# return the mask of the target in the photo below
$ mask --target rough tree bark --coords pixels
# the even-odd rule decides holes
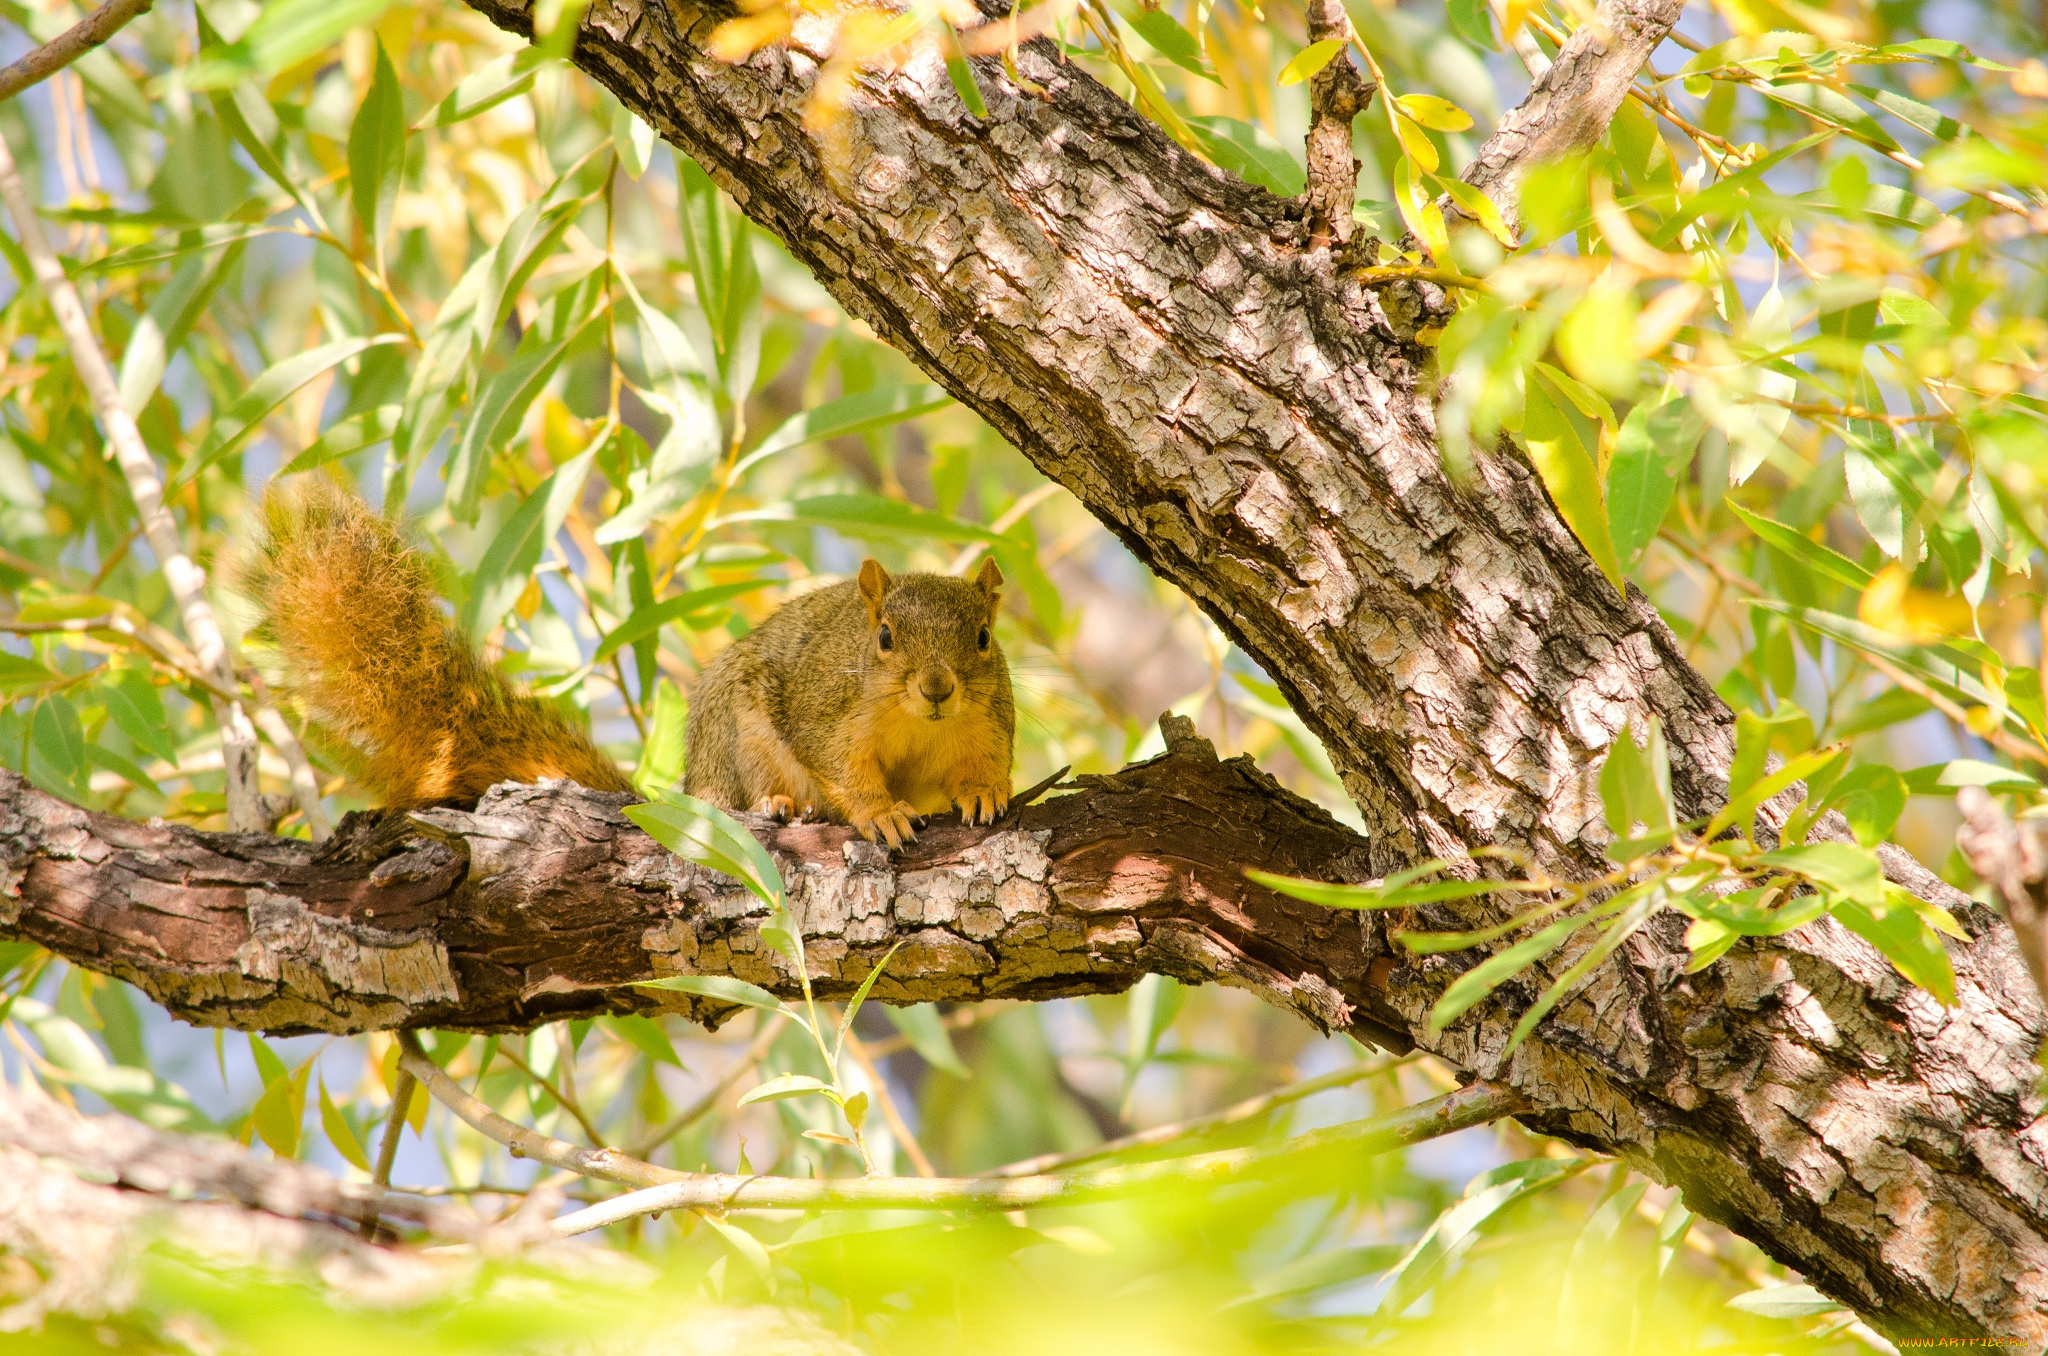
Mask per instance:
[[[2048,1337],[2048,1148],[2031,1056],[2045,1019],[2004,925],[1895,853],[1894,879],[1957,912],[1974,941],[1953,948],[1960,1002],[1945,1010],[1831,921],[1741,947],[1691,978],[1675,919],[1647,930],[1509,1057],[1511,1025],[1571,950],[1439,1035],[1427,1033],[1428,1008],[1472,954],[1416,958],[1387,943],[1388,921],[1292,906],[1241,882],[1245,863],[1346,880],[1497,844],[1562,875],[1592,870],[1604,842],[1593,778],[1607,747],[1633,717],[1663,720],[1681,814],[1704,813],[1725,795],[1731,718],[1641,595],[1616,593],[1579,549],[1523,463],[1484,456],[1469,487],[1447,481],[1434,443],[1429,340],[1450,306],[1428,281],[1367,277],[1314,237],[1300,211],[1199,163],[1044,43],[1019,52],[1025,92],[991,59],[975,63],[989,117],[968,114],[935,57],[864,78],[827,155],[802,120],[826,35],[800,23],[794,42],[730,67],[703,53],[721,12],[688,3],[598,0],[585,15],[575,61],[702,165],[842,301],[1071,490],[1151,567],[1180,586],[1279,682],[1325,743],[1368,825],[1362,840],[1190,746],[987,832],[943,832],[897,863],[816,827],[775,834],[828,985],[859,976],[890,938],[910,936],[895,997],[1045,996],[1120,987],[1146,968],[1244,983],[1312,1018],[1394,1046],[1421,1043],[1463,1070],[1519,1088],[1541,1109],[1523,1119],[1651,1172],[1893,1335]],[[603,798],[557,791],[497,793],[475,815],[439,811],[340,835],[330,850],[121,824],[9,787],[0,799],[0,880],[18,896],[0,927],[136,981],[196,1020],[332,1030],[411,1022],[507,1027],[624,1002],[619,980],[666,968],[728,971],[790,990],[755,939],[747,901],[624,830]],[[1501,193],[1531,156],[1588,145],[1679,9],[1673,0],[1608,0],[1481,152],[1479,175]],[[469,0],[503,27],[529,31],[520,0]],[[1451,928],[1492,915],[1445,907],[1423,921]]]

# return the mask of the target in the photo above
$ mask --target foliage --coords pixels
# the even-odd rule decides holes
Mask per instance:
[[[861,69],[937,43],[967,108],[981,108],[974,57],[1043,30],[1197,155],[1279,193],[1299,192],[1308,78],[1339,56],[1366,65],[1385,93],[1357,123],[1361,216],[1384,269],[1458,279],[1459,315],[1438,340],[1447,459],[1515,438],[1602,569],[1644,588],[1744,720],[1733,808],[1712,825],[1675,825],[1655,751],[1625,739],[1602,776],[1618,874],[1608,883],[1525,881],[1528,935],[1446,997],[1441,1019],[1582,928],[1599,928],[1548,1000],[1660,906],[1688,911],[1696,960],[1829,907],[1938,991],[1941,921],[1873,884],[1859,847],[1756,842],[1749,816],[1767,795],[1805,777],[1804,817],[1840,808],[1864,848],[1891,833],[1937,862],[1948,854],[1941,798],[1973,782],[2037,804],[2048,748],[2032,559],[2048,533],[2041,192],[2048,182],[2042,35],[2017,0],[1936,9],[1719,0],[1687,16],[1688,50],[1658,56],[1595,154],[1531,179],[1517,236],[1453,177],[1525,82],[1514,51],[1546,56],[1586,14],[1575,5],[1357,4],[1351,49],[1307,45],[1295,10],[1215,3],[1035,5],[1010,29],[947,6],[845,13],[826,3],[753,5],[720,36],[734,58],[810,22],[832,26],[821,130]],[[980,424],[842,313],[694,167],[561,59],[580,4],[543,5],[542,43],[526,49],[443,0],[162,6],[50,83],[0,108],[0,127],[47,208],[196,556],[222,574],[263,485],[278,472],[336,477],[407,520],[496,662],[575,712],[635,774],[656,833],[716,822],[675,801],[690,683],[705,661],[786,597],[858,564],[965,571],[992,552],[1022,598],[1001,620],[1023,710],[1018,777],[1107,769],[1157,749],[1148,721],[1167,704],[1343,812],[1326,759],[1271,683]],[[129,1313],[45,1331],[51,1349],[117,1338],[150,1349],[331,1345],[501,1351],[659,1328],[722,1305],[773,1302],[876,1350],[1090,1347],[1254,1352],[1393,1342],[1584,1351],[1848,1348],[1847,1320],[1657,1188],[1511,1128],[1306,1179],[1013,1219],[835,1215],[806,1220],[681,1216],[614,1227],[596,1277],[564,1264],[498,1264],[398,1310],[331,1304],[302,1278],[224,1271],[161,1248]],[[967,1011],[792,1008],[728,987],[697,992],[766,1011],[712,1037],[644,1016],[552,1025],[523,1037],[433,1037],[431,1054],[506,1116],[676,1164],[795,1174],[981,1169],[1195,1114],[1359,1055],[1247,1002],[1158,980],[1124,998]],[[1,762],[82,805],[220,825],[218,735],[163,583],[26,260],[0,235],[14,284],[0,313]],[[367,1174],[397,1085],[393,1042],[196,1037],[109,980],[0,945],[8,1075],[81,1102]],[[406,1108],[400,1177],[508,1206],[536,1176],[420,1098]],[[1258,1140],[1426,1096],[1434,1066],[1417,1060],[1199,1142]],[[1456,908],[1497,887],[1419,873],[1340,901]],[[79,16],[56,1],[3,11],[37,41]],[[772,897],[781,885],[732,838],[697,837]],[[1461,944],[1468,934],[1409,932],[1419,950]],[[285,764],[266,749],[265,788],[285,790]]]

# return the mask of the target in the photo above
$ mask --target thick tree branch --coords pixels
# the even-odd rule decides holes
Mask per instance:
[[[29,52],[0,71],[0,102],[11,98],[63,69],[107,41],[130,22],[151,9],[155,0],[108,0],[100,8],[51,41]]]
[[[1599,0],[1593,16],[1570,35],[1551,64],[1537,72],[1528,98],[1505,116],[1460,177],[1492,199],[1511,227],[1519,221],[1518,186],[1521,176],[1538,165],[1559,161],[1589,150],[1601,140],[1633,81],[1682,15],[1685,0]]]

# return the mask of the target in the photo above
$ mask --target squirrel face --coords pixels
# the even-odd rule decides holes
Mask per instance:
[[[973,582],[935,575],[890,576],[877,560],[866,559],[859,574],[859,590],[868,612],[870,638],[865,663],[869,673],[882,678],[881,690],[908,714],[938,722],[960,714],[968,704],[985,708],[993,700],[1005,661],[991,631],[1004,577],[993,560],[987,560]]]

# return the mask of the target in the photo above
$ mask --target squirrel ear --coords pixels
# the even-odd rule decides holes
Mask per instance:
[[[991,557],[985,558],[982,566],[976,577],[975,582],[986,598],[991,616],[994,614],[999,596],[999,588],[1004,582],[1004,577],[995,560]]]
[[[872,558],[863,559],[859,574],[859,590],[867,606],[871,624],[879,617],[882,604],[891,584],[890,576],[879,562]]]

